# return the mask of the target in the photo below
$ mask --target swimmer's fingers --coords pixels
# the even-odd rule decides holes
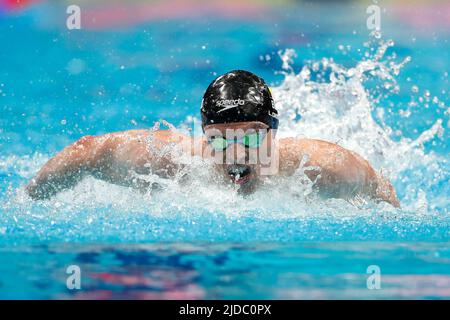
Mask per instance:
[[[45,200],[50,198],[56,194],[61,191],[72,187],[81,180],[82,176],[78,173],[72,173],[61,176],[56,174],[50,174],[43,176],[38,176],[30,181],[30,182],[25,188],[27,193],[31,199],[36,200]]]
[[[395,189],[389,180],[379,175],[378,180],[378,185],[377,185],[375,198],[379,200],[387,202],[397,208],[400,208],[400,203],[397,197]]]
[[[70,187],[74,186],[79,179],[74,179],[74,177],[64,177],[64,179],[56,178],[51,175],[43,178],[38,176],[31,180],[25,189],[29,197],[34,200],[45,200],[50,198],[59,192]]]
[[[26,191],[29,197],[34,200],[44,200],[49,198],[55,193],[53,192],[49,192],[42,190],[34,178],[25,188]]]

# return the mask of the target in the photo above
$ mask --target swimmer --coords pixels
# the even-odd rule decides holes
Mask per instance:
[[[369,198],[377,202],[384,201],[396,207],[400,206],[395,190],[389,180],[375,171],[367,161],[357,154],[338,145],[317,139],[291,138],[275,139],[278,126],[278,113],[274,106],[270,90],[262,79],[248,71],[237,70],[226,73],[214,80],[207,89],[202,100],[201,112],[203,136],[195,138],[178,133],[173,130],[134,130],[107,134],[100,136],[85,136],[63,150],[46,163],[26,187],[28,195],[35,200],[46,199],[65,189],[71,188],[87,175],[112,183],[135,188],[144,192],[156,187],[144,179],[138,178],[152,173],[164,178],[173,178],[184,165],[168,153],[160,151],[176,145],[183,154],[214,160],[214,168],[223,183],[234,184],[242,195],[250,194],[266,181],[277,176],[292,176],[302,165],[306,175],[319,195],[325,198],[340,198],[350,201],[358,196]]]

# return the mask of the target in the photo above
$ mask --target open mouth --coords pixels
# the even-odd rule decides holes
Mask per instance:
[[[247,183],[250,179],[251,175],[252,172],[250,167],[246,165],[230,165],[227,170],[228,174],[230,177],[233,183],[240,185]]]

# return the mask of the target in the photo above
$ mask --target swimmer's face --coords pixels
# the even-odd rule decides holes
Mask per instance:
[[[239,191],[245,193],[252,192],[261,176],[261,169],[271,151],[274,132],[265,124],[261,122],[240,122],[236,123],[216,124],[205,126],[206,149],[207,155],[214,158],[214,162],[227,181],[240,186]]]

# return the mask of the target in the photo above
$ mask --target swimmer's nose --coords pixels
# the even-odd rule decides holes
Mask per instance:
[[[226,162],[230,164],[245,164],[247,156],[246,152],[246,148],[242,145],[238,143],[234,143],[227,148],[226,155]]]

